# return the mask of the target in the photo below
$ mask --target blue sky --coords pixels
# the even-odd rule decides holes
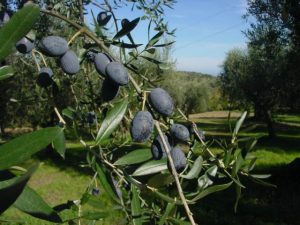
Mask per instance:
[[[174,6],[174,10],[166,9],[166,18],[171,28],[177,28],[175,40],[176,42],[173,47],[173,57],[176,61],[176,67],[178,70],[193,71],[217,75],[220,73],[222,63],[226,57],[226,53],[231,49],[235,47],[246,47],[246,39],[241,31],[246,29],[249,25],[242,17],[246,10],[246,0],[179,0]],[[136,43],[147,43],[147,24],[142,22],[132,33]],[[121,8],[116,13],[120,19],[124,18],[133,19],[141,15],[139,12],[133,12],[128,8]],[[100,10],[93,6],[94,13],[97,14]]]

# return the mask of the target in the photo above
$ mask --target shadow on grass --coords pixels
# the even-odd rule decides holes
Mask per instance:
[[[275,188],[265,187],[254,183],[244,178],[242,182],[247,188],[243,190],[237,213],[234,213],[235,191],[234,187],[228,190],[208,196],[192,207],[196,221],[200,224],[211,225],[300,225],[300,216],[299,212],[300,206],[300,182],[299,184],[300,165],[299,161],[289,165],[272,165],[268,164],[257,169],[256,172],[265,172],[273,175],[268,181],[278,186]],[[241,135],[250,136],[254,136],[262,134],[266,136],[259,139],[256,149],[276,153],[293,154],[299,152],[300,140],[300,128],[291,124],[276,124],[276,129],[278,133],[278,137],[270,139],[267,136],[265,125],[252,122],[247,122],[241,130]],[[91,170],[79,166],[86,163],[86,151],[81,147],[74,145],[71,149],[66,151],[66,160],[61,159],[56,153],[48,152],[37,155],[40,159],[49,161],[62,170],[66,170],[71,169],[81,173],[91,174]],[[231,136],[228,125],[226,120],[212,121],[200,121],[197,125],[201,130],[208,131],[207,139],[210,140],[213,138],[230,140]],[[212,147],[219,147],[214,141]],[[234,129],[234,120],[231,124]]]
[[[300,171],[300,160],[297,160],[288,165],[268,169],[272,176],[268,181],[278,186],[275,188],[265,187],[254,183],[245,179],[242,179],[242,183],[246,185],[247,188],[243,190],[237,213],[234,213],[235,191],[234,187],[224,192],[214,194],[203,199],[199,203],[192,208],[197,221],[202,224],[211,225],[285,225],[295,225],[300,224],[300,216],[299,212],[300,204],[300,183],[298,182]]]
[[[71,149],[67,149],[65,153],[65,159],[58,155],[58,153],[50,147],[49,146],[35,156],[41,161],[47,161],[47,163],[56,167],[60,169],[61,170],[66,170],[71,173],[78,172],[83,174],[90,175],[92,174],[92,170],[84,165],[86,165],[87,164],[86,159],[86,152],[84,148],[79,145],[73,145]]]
[[[235,193],[235,188],[232,187],[224,192],[216,193],[201,200],[197,205],[193,206],[193,210],[196,220],[199,224],[214,225],[294,225],[300,224],[300,216],[299,212],[300,206],[300,184],[299,180],[300,170],[300,159],[296,159],[291,163],[286,165],[288,158],[292,161],[295,157],[299,157],[300,135],[300,128],[297,123],[291,123],[287,124],[279,123],[274,124],[278,136],[274,138],[267,137],[266,127],[264,124],[247,121],[241,130],[241,136],[248,136],[265,135],[259,139],[255,149],[263,156],[272,156],[264,152],[271,152],[276,153],[277,160],[283,158],[280,162],[271,162],[274,158],[264,159],[266,163],[259,166],[255,172],[258,173],[265,172],[273,175],[267,181],[278,186],[275,188],[265,187],[243,178],[242,182],[247,188],[243,190],[237,213],[234,213]],[[207,131],[207,140],[220,139],[230,141],[231,137],[226,121],[219,120],[214,123],[210,123],[201,122],[197,123],[198,127]],[[214,141],[211,148],[219,148],[218,144]]]

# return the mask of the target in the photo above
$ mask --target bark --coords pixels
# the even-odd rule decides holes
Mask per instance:
[[[265,115],[261,106],[255,105],[254,108],[254,119],[258,121],[264,121],[265,117]]]
[[[269,135],[269,137],[275,137],[276,135],[274,127],[274,121],[273,121],[270,109],[266,109],[265,107],[259,105],[255,105],[254,108],[254,118],[256,121],[260,121],[264,122],[267,126],[267,130]]]
[[[270,138],[276,137],[276,134],[274,128],[274,124],[272,118],[271,111],[269,110],[264,110],[264,120],[267,126],[268,133]]]

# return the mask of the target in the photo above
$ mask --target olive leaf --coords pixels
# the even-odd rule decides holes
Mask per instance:
[[[123,118],[127,109],[128,104],[128,100],[127,99],[117,104],[108,112],[106,117],[102,123],[97,135],[96,139],[96,143],[97,145],[102,144],[100,143],[111,135],[111,134],[117,127]]]
[[[13,76],[14,75],[14,71],[12,67],[10,66],[4,66],[0,68],[0,81],[8,78]]]
[[[63,221],[62,220],[58,214],[37,194],[34,190],[27,186],[26,186],[23,191],[19,198],[18,198],[14,204],[14,208],[15,207],[20,210],[37,218],[42,219],[48,221],[59,223]]]
[[[127,23],[126,24],[126,25],[122,27],[122,29],[112,38],[115,40],[120,38],[128,34],[136,27],[140,20],[139,16],[138,18],[135,19]]]
[[[5,144],[0,146],[0,170],[8,168],[24,161],[29,158],[34,154],[44,148],[54,140],[59,135],[63,132],[63,129],[59,127],[49,127],[51,128],[46,128],[27,134],[20,136]]]
[[[167,169],[167,161],[166,159],[163,159],[159,160],[153,160],[146,163],[140,166],[132,175],[135,176],[141,176],[156,173],[160,172]]]
[[[1,60],[8,56],[16,43],[18,41],[28,33],[31,29],[38,19],[40,15],[40,11],[38,6],[34,4],[28,4],[21,9],[13,15],[11,19],[6,23],[3,26],[0,30],[0,60]]]
[[[10,179],[6,180],[0,182],[0,203],[1,201],[0,208],[0,214],[10,207],[17,199],[21,194],[31,176],[36,170],[38,167],[38,163],[37,163],[30,168],[29,168],[27,172],[21,176],[17,177],[14,177]]]
[[[142,225],[142,213],[141,204],[137,190],[137,187],[133,185],[131,187],[132,197],[131,202],[131,206],[132,216],[133,220],[132,220],[134,225]]]
[[[115,165],[126,165],[137,164],[148,160],[152,158],[152,154],[150,149],[140,149],[133,151],[125,155],[117,160],[114,164]]]

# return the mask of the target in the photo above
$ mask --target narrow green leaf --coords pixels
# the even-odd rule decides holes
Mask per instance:
[[[25,6],[14,14],[10,20],[6,23],[3,26],[0,30],[0,60],[1,60],[8,56],[15,45],[17,41],[18,41],[28,33],[31,29],[38,19],[40,14],[40,11],[38,6],[34,4],[30,4]]]
[[[74,119],[76,114],[76,110],[71,107],[68,107],[64,109],[63,108],[62,115],[72,120]]]
[[[168,203],[167,205],[164,213],[159,221],[158,225],[164,225],[166,221],[167,217],[169,217],[170,213],[175,209],[175,204],[173,203]]]
[[[231,179],[232,179],[232,181],[238,185],[243,188],[247,188],[239,181],[238,177],[237,179],[233,177],[230,173],[225,170],[224,169],[225,174]]]
[[[157,43],[160,39],[160,38],[164,33],[165,32],[161,31],[159,32],[151,38],[147,45],[146,46],[145,50],[146,49],[147,49],[151,47]]]
[[[247,151],[248,152],[249,152],[253,149],[257,142],[257,138],[255,138],[253,139],[248,141],[245,147],[245,148]]]
[[[150,19],[147,30],[147,35],[149,41],[150,38],[150,32],[152,21],[152,19]]]
[[[150,48],[146,50],[148,53],[153,54],[157,51],[156,50],[155,48]]]
[[[57,127],[49,127],[51,128],[46,128],[27,134],[20,136],[5,144],[0,146],[0,170],[2,170],[10,167],[22,162],[27,159],[32,155],[44,148],[54,140],[64,129]]]
[[[143,44],[131,44],[122,42],[114,41],[110,44],[123,48],[127,48],[129,49],[136,48],[142,45]]]
[[[232,172],[232,176],[235,176],[243,165],[245,160],[243,159],[242,154],[240,149],[239,149],[235,152],[238,153],[235,159],[235,161]]]
[[[182,203],[177,197],[176,199],[172,198],[169,196],[158,191],[153,191],[152,193],[161,199],[169,203],[170,203],[178,205],[182,205]]]
[[[4,66],[0,68],[0,81],[8,78],[13,76],[14,75],[14,71],[12,67],[10,66]]]
[[[269,187],[277,188],[277,186],[268,182],[262,180],[254,177],[253,178],[250,174],[249,178],[256,183],[260,184],[264,186]]]
[[[198,178],[198,184],[199,190],[203,190],[208,187],[208,186],[213,184],[213,181],[208,178],[207,174],[206,174],[202,175],[202,176]]]
[[[146,163],[142,165],[136,170],[135,171],[132,175],[135,176],[140,176],[147,175],[160,172],[167,169],[167,161],[166,159],[163,159],[159,160],[153,160]]]
[[[179,225],[189,225],[192,223],[185,221],[175,218],[168,218],[167,220],[171,222],[172,224]]]
[[[199,200],[200,199],[204,198],[206,196],[215,192],[221,191],[226,189],[233,183],[232,181],[226,184],[216,185],[214,185],[209,187],[201,192],[195,197],[190,201],[195,202]]]
[[[171,68],[169,64],[167,63],[161,63],[160,65],[159,63],[159,68],[162,70],[169,70]]]
[[[153,58],[145,56],[142,55],[141,57],[149,61],[150,62],[151,62],[158,65],[161,64],[162,64],[162,62]]]
[[[154,47],[164,47],[172,45],[172,44],[176,42],[174,41],[171,42],[162,44],[154,45]]]
[[[195,161],[192,168],[188,173],[189,174],[183,175],[180,176],[184,178],[187,179],[193,179],[199,176],[200,172],[201,172],[203,160],[202,156],[199,156]]]
[[[65,158],[65,152],[66,148],[65,137],[64,132],[60,132],[53,141],[52,143],[55,150],[60,154],[62,158]]]
[[[234,206],[234,210],[236,214],[237,210],[238,205],[241,195],[241,191],[242,189],[240,188],[242,187],[236,184],[235,187],[236,194],[236,198]],[[239,180],[238,176],[237,179]]]
[[[143,184],[142,184],[135,179],[124,170],[124,173],[123,171],[125,179],[132,184],[140,188],[144,187],[143,186]]]
[[[148,160],[152,158],[152,154],[150,149],[140,149],[133,151],[125,155],[117,160],[114,164],[115,165],[128,165],[140,163]]]
[[[224,159],[224,163],[226,167],[228,167],[231,161],[233,150],[232,146],[230,149],[226,149]]]
[[[124,26],[122,28],[113,38],[114,40],[115,38],[115,40],[120,38],[128,34],[136,27],[140,20],[139,16],[138,18],[135,19],[129,22]]]
[[[27,186],[19,197],[14,204],[14,207],[34,217],[48,221],[54,222],[58,223],[63,221],[62,220],[58,214],[37,194],[34,190]]]
[[[251,160],[248,166],[248,170],[247,168],[248,172],[249,172],[253,170],[255,166],[257,158],[256,157],[252,159]]]
[[[251,177],[259,179],[266,179],[271,177],[271,174],[251,174]]]
[[[207,174],[212,177],[215,177],[217,173],[218,169],[218,167],[219,166],[215,165],[213,166],[208,169],[207,168],[206,174]]]
[[[95,31],[96,33],[99,37],[103,37],[103,33],[100,26],[99,25],[95,16],[94,15],[93,11],[91,9],[92,19],[93,17],[93,22],[95,27]]]
[[[247,115],[247,111],[243,112],[243,113],[237,122],[234,129],[233,133],[233,137],[236,137],[239,131],[239,130],[243,123]]]
[[[10,207],[16,200],[20,195],[25,187],[31,176],[36,170],[38,168],[38,164],[36,164],[30,168],[26,173],[19,177],[14,177],[8,180],[2,181],[0,183],[0,203],[1,201],[0,208],[0,214]]]
[[[131,211],[133,220],[133,224],[136,225],[142,225],[142,212],[141,205],[137,189],[137,187],[133,185],[131,185],[132,198],[131,201]]]
[[[111,180],[109,173],[107,173],[105,169],[102,165],[97,163],[96,166],[96,168],[98,173],[99,181],[102,187],[110,198],[114,200],[115,202],[120,203],[120,201],[113,189],[111,185],[112,182],[109,182],[109,180]]]
[[[102,123],[97,135],[96,139],[96,143],[97,145],[101,144],[102,141],[110,136],[112,132],[116,129],[119,123],[120,123],[123,118],[127,108],[128,104],[128,100],[127,99],[117,104],[108,112],[106,117]]]

